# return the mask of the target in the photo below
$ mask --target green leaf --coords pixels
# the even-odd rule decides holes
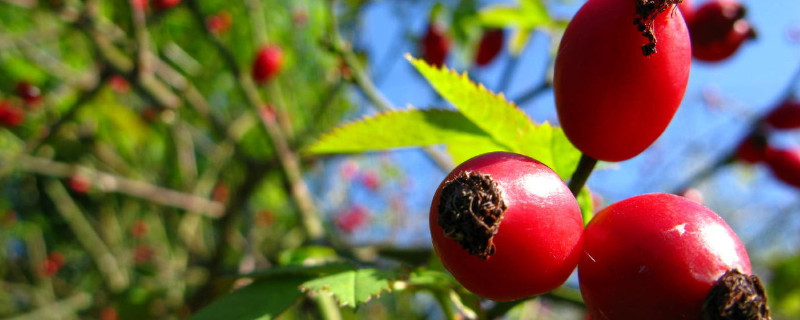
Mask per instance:
[[[468,143],[454,143],[446,145],[446,150],[451,157],[453,163],[457,165],[471,158],[481,154],[498,151],[502,151],[511,152],[508,148],[499,145],[490,139],[477,139]]]
[[[427,146],[446,143],[460,143],[467,144],[476,139],[485,139],[488,135],[460,113],[454,111],[435,109],[411,109],[399,111],[392,111],[383,113],[344,125],[327,134],[305,151],[313,154],[328,153],[352,153],[368,151],[417,146]]]
[[[502,94],[496,95],[491,92],[481,85],[475,84],[465,74],[460,74],[445,68],[437,68],[429,65],[421,59],[414,59],[409,55],[405,56],[429,82],[438,93],[457,108],[471,121],[492,137],[497,144],[514,151],[519,152],[522,141],[519,139],[535,128],[528,116],[513,104],[506,100]]]
[[[329,293],[338,301],[340,306],[348,306],[355,307],[368,301],[373,297],[379,296],[381,292],[390,290],[390,282],[396,278],[396,274],[393,272],[374,269],[363,269],[347,271],[322,277],[305,282],[300,286],[301,290],[316,293]]]
[[[498,28],[507,28],[512,27],[530,30],[542,27],[546,27],[553,23],[545,6],[539,1],[523,1],[521,7],[516,7],[503,5],[489,6],[479,12],[479,20],[484,26]]]
[[[584,223],[584,225],[588,224],[592,218],[594,213],[594,206],[592,196],[590,191],[588,187],[584,187],[579,193],[576,199],[578,203],[581,210]]]
[[[518,29],[514,31],[508,44],[510,53],[515,56],[519,56],[527,45],[528,41],[529,41],[532,30],[528,29]]]
[[[543,163],[549,167],[564,180],[568,179],[575,170],[581,154],[567,139],[561,128],[552,126],[548,122],[535,127],[534,130],[527,132],[523,139],[523,145],[520,153],[524,154],[537,160]]]
[[[272,319],[279,315],[293,304],[301,294],[297,287],[309,278],[302,276],[285,276],[274,278],[258,280],[219,299],[212,304],[190,317],[189,320],[216,320],[220,319],[237,320],[263,320]]]
[[[416,269],[409,274],[407,281],[409,285],[421,287],[440,288],[452,287],[456,284],[454,278],[448,274],[442,271],[427,269]]]

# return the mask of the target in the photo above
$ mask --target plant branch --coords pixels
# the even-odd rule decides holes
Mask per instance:
[[[70,318],[76,315],[81,311],[92,306],[92,297],[89,293],[81,292],[70,297],[24,314],[19,315],[9,318],[5,318],[5,320],[52,320],[66,318]]]
[[[583,187],[588,179],[597,163],[597,159],[595,159],[585,154],[582,154],[577,167],[570,180],[568,186],[573,195],[577,197]]]
[[[72,230],[75,235],[77,240],[87,251],[93,259],[96,266],[103,276],[106,283],[111,291],[119,293],[127,288],[130,284],[130,278],[128,272],[122,267],[79,208],[72,199],[63,185],[59,182],[55,180],[50,180],[45,182],[45,191],[53,202],[56,208]]]
[[[18,168],[28,172],[62,178],[69,177],[78,172],[91,180],[92,184],[106,192],[117,192],[163,205],[200,213],[211,218],[218,218],[223,216],[224,208],[223,204],[200,197],[153,185],[142,181],[134,180],[99,171],[86,167],[66,164],[39,157],[23,155],[18,163]]]

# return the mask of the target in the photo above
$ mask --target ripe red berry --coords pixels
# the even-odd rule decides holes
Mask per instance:
[[[696,10],[688,25],[691,33],[692,53],[694,57],[700,60],[711,62],[722,61],[735,53],[744,41],[755,37],[755,31],[745,19],[744,21],[745,9],[737,0],[713,0],[706,3]]]
[[[137,10],[145,11],[148,7],[148,0],[130,0],[133,8]]]
[[[41,101],[43,97],[42,97],[40,89],[26,81],[22,81],[17,84],[16,89],[17,95],[24,100],[29,107],[36,107]]]
[[[117,92],[118,93],[125,93],[129,91],[130,89],[130,83],[123,77],[119,75],[113,75],[109,80],[109,84],[113,90]]]
[[[737,307],[761,309],[767,313],[763,289],[756,277],[726,272],[736,270],[745,274],[751,274],[751,265],[744,245],[721,217],[702,205],[683,197],[661,193],[637,196],[612,204],[596,214],[584,231],[584,245],[578,269],[581,292],[589,312],[594,319],[700,320],[705,314],[717,314],[720,301],[731,297],[734,313]],[[724,295],[729,281],[738,281],[742,288],[752,289],[755,293],[728,297]],[[744,318],[740,314],[729,317],[712,317],[707,319],[767,319],[763,318]]]
[[[504,31],[501,29],[491,29],[484,33],[480,41],[475,59],[475,64],[479,66],[484,66],[490,63],[499,54],[502,49],[504,38]]]
[[[785,183],[796,187],[800,187],[800,148],[786,149],[778,149],[767,147],[765,154],[765,162],[771,170],[774,176]]]
[[[0,126],[11,128],[15,127],[19,125],[24,121],[25,117],[25,112],[20,108],[14,105],[7,101],[0,101]]]
[[[112,307],[110,306],[106,306],[101,309],[98,318],[100,320],[119,320],[118,314],[116,310]]]
[[[51,261],[60,268],[61,267],[63,266],[65,262],[63,254],[57,251],[56,251],[49,253],[47,259]]]
[[[743,139],[737,147],[734,153],[737,160],[750,164],[754,164],[763,161],[765,157],[765,151],[767,147],[767,141],[765,135],[756,133],[749,135]]]
[[[366,170],[361,177],[361,182],[364,186],[370,190],[375,191],[379,189],[381,184],[380,177],[376,171],[370,170]]]
[[[687,85],[691,60],[690,42],[685,24],[678,10],[674,10],[674,0],[658,0],[656,7],[664,10],[641,14],[650,18],[637,17],[637,7],[642,1],[618,0],[593,0],[585,3],[569,24],[560,43],[554,70],[554,91],[559,120],[569,140],[580,150],[592,158],[608,161],[622,161],[638,155],[654,142],[667,127],[681,102]]]
[[[434,66],[441,67],[445,61],[450,48],[450,42],[438,25],[432,23],[428,25],[426,32],[420,41],[419,48],[423,60]]]
[[[800,100],[794,97],[786,100],[775,108],[765,117],[764,121],[773,128],[778,129],[793,129],[800,128]]]
[[[583,224],[579,207],[574,197],[559,176],[542,163],[523,155],[501,152],[494,152],[475,157],[463,163],[450,172],[438,188],[433,198],[429,219],[433,247],[445,267],[465,288],[482,297],[497,301],[510,301],[547,292],[563,284],[575,267],[580,254]]]
[[[130,232],[133,237],[136,238],[140,238],[147,234],[149,228],[147,222],[143,220],[139,219],[135,221],[134,221],[130,228]]]
[[[252,69],[252,74],[255,81],[260,84],[266,83],[268,81],[281,71],[283,60],[283,54],[281,48],[276,45],[268,45],[261,48],[256,55]]]
[[[181,0],[153,0],[153,6],[158,10],[166,10],[171,8],[179,4]]]

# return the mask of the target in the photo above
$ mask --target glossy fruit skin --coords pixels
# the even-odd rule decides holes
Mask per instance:
[[[781,181],[792,186],[800,187],[800,148],[788,149],[767,148],[765,155],[765,161],[775,177]]]
[[[450,173],[436,191],[431,206],[429,221],[434,250],[450,273],[466,288],[477,295],[496,301],[510,301],[547,292],[564,283],[576,265],[580,254],[583,225],[579,207],[575,199],[561,179],[550,168],[539,162],[523,155],[501,152],[495,152],[477,156],[461,164]],[[444,236],[442,228],[438,223],[439,214],[438,207],[445,182],[457,176],[462,172],[475,172],[488,175],[497,183],[507,206],[497,232],[493,239],[496,251],[485,260],[476,255],[471,255],[457,242]]]
[[[755,32],[748,22],[743,19],[745,9],[739,2],[734,0],[713,0],[704,4],[696,10],[688,26],[691,34],[692,54],[696,59],[708,62],[716,62],[724,60],[732,56],[745,41],[755,37]]]
[[[765,117],[764,122],[775,129],[795,129],[800,128],[800,101],[796,98],[791,98],[786,100],[775,108]]]
[[[420,40],[419,47],[423,60],[434,66],[441,67],[444,63],[447,57],[447,55],[450,49],[450,42],[441,28],[434,23],[428,25],[425,35]]]
[[[268,45],[261,48],[258,52],[253,63],[252,74],[255,81],[260,84],[266,83],[279,73],[283,65],[283,54],[281,48],[276,45]]]
[[[668,9],[656,16],[654,23],[654,33],[657,38],[656,53],[644,57],[641,46],[648,42],[632,23],[635,12],[636,1],[620,0],[593,0],[585,3],[569,24],[561,41],[555,63],[554,76],[554,91],[559,120],[569,140],[582,152],[593,158],[606,161],[623,161],[638,155],[653,143],[664,131],[679,107],[686,89],[691,61],[691,48],[687,29],[679,10]]]
[[[484,66],[492,62],[502,49],[504,40],[504,31],[501,29],[490,29],[485,32],[480,41],[475,58],[475,64],[478,66]]]
[[[678,7],[687,23],[692,19],[696,10],[696,8],[695,8],[692,0],[683,0],[679,5],[678,3]]]
[[[584,250],[579,263],[578,272],[582,296],[593,319],[601,320],[636,319],[667,320],[681,319],[690,320],[700,320],[703,301],[713,285],[727,270],[737,269],[746,274],[751,274],[751,266],[744,245],[721,217],[702,205],[686,198],[670,194],[654,193],[633,197],[613,204],[598,212],[586,228],[584,235]]]

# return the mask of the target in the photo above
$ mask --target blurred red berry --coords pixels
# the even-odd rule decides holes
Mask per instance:
[[[501,29],[490,29],[484,33],[480,41],[475,59],[476,66],[485,66],[495,59],[502,49],[504,38],[504,31]]]
[[[276,121],[276,114],[275,107],[271,105],[266,105],[259,108],[259,115],[261,116],[262,120],[272,122]]]
[[[737,160],[750,164],[754,164],[763,161],[765,157],[765,151],[767,147],[767,142],[765,136],[758,134],[752,134],[743,139],[735,150],[735,156]]]
[[[51,261],[60,268],[64,265],[65,261],[63,254],[57,251],[54,251],[49,254],[47,259]]]
[[[267,82],[280,72],[283,64],[283,54],[281,48],[276,45],[268,45],[261,48],[256,55],[252,69],[252,76],[257,83],[262,84]]]
[[[20,108],[14,105],[7,101],[0,101],[0,126],[11,128],[15,127],[19,125],[24,121],[25,117],[25,112]]]
[[[765,155],[765,161],[771,170],[775,177],[787,184],[797,187],[800,187],[800,148],[786,149],[767,148]]]
[[[450,48],[450,44],[449,41],[442,30],[436,25],[436,24],[432,23],[428,25],[426,32],[419,43],[422,59],[433,66],[441,67],[444,63]]]
[[[38,106],[41,101],[43,97],[42,97],[40,89],[26,81],[22,81],[17,84],[16,89],[17,95],[24,100],[29,107],[34,108]]]
[[[367,188],[373,191],[375,191],[379,189],[380,185],[380,178],[376,171],[369,170],[369,171],[364,172],[362,176],[361,177],[361,183]]]
[[[713,0],[707,2],[697,9],[688,24],[692,45],[692,53],[694,57],[700,60],[711,62],[721,61],[733,55],[745,40],[755,38],[755,31],[744,18],[746,10],[737,0]]]
[[[49,259],[45,259],[40,266],[40,274],[41,276],[46,278],[50,278],[56,275],[62,266],[56,262]]]
[[[98,320],[119,320],[118,314],[114,307],[108,306],[104,306],[100,311],[98,318]]]
[[[702,204],[704,202],[704,198],[703,194],[700,190],[693,188],[688,188],[683,190],[682,190],[678,195],[682,196],[688,199]]]
[[[232,25],[232,18],[230,14],[226,11],[221,11],[209,17],[206,20],[206,26],[211,33],[218,35],[223,34],[229,30]]]
[[[133,247],[133,253],[134,263],[138,265],[147,262],[151,260],[154,254],[154,250],[149,245],[145,244],[141,244]]]
[[[179,4],[181,0],[152,0],[153,2],[153,6],[158,10],[166,10],[171,8]]]
[[[343,231],[347,233],[351,233],[361,228],[366,224],[368,215],[368,211],[363,207],[359,205],[356,205],[343,212],[338,215],[335,219],[335,223],[338,228]]]
[[[800,128],[800,101],[793,97],[793,98],[788,99],[773,109],[765,118],[765,122],[773,128],[778,129],[793,129]]]
[[[226,182],[222,181],[221,181],[217,183],[212,192],[212,200],[223,203],[227,202],[229,198],[230,192],[229,188]]]
[[[91,180],[87,176],[80,174],[73,174],[68,181],[68,185],[70,189],[77,193],[83,194],[88,192],[91,188],[92,184]]]
[[[350,160],[343,162],[341,169],[341,174],[344,179],[348,181],[351,181],[358,175],[359,171],[359,166],[357,162]]]
[[[131,235],[135,238],[140,238],[147,234],[149,228],[147,222],[141,219],[136,220],[132,223],[130,230]]]
[[[262,227],[267,227],[273,224],[275,219],[273,213],[269,210],[262,210],[256,215],[255,220],[257,224],[258,225]]]
[[[130,89],[130,85],[128,81],[123,77],[119,75],[113,75],[115,76],[111,76],[109,80],[109,84],[113,90],[119,93],[125,93],[129,91]]]
[[[143,11],[147,9],[148,7],[148,0],[131,0],[132,7],[135,9]]]

